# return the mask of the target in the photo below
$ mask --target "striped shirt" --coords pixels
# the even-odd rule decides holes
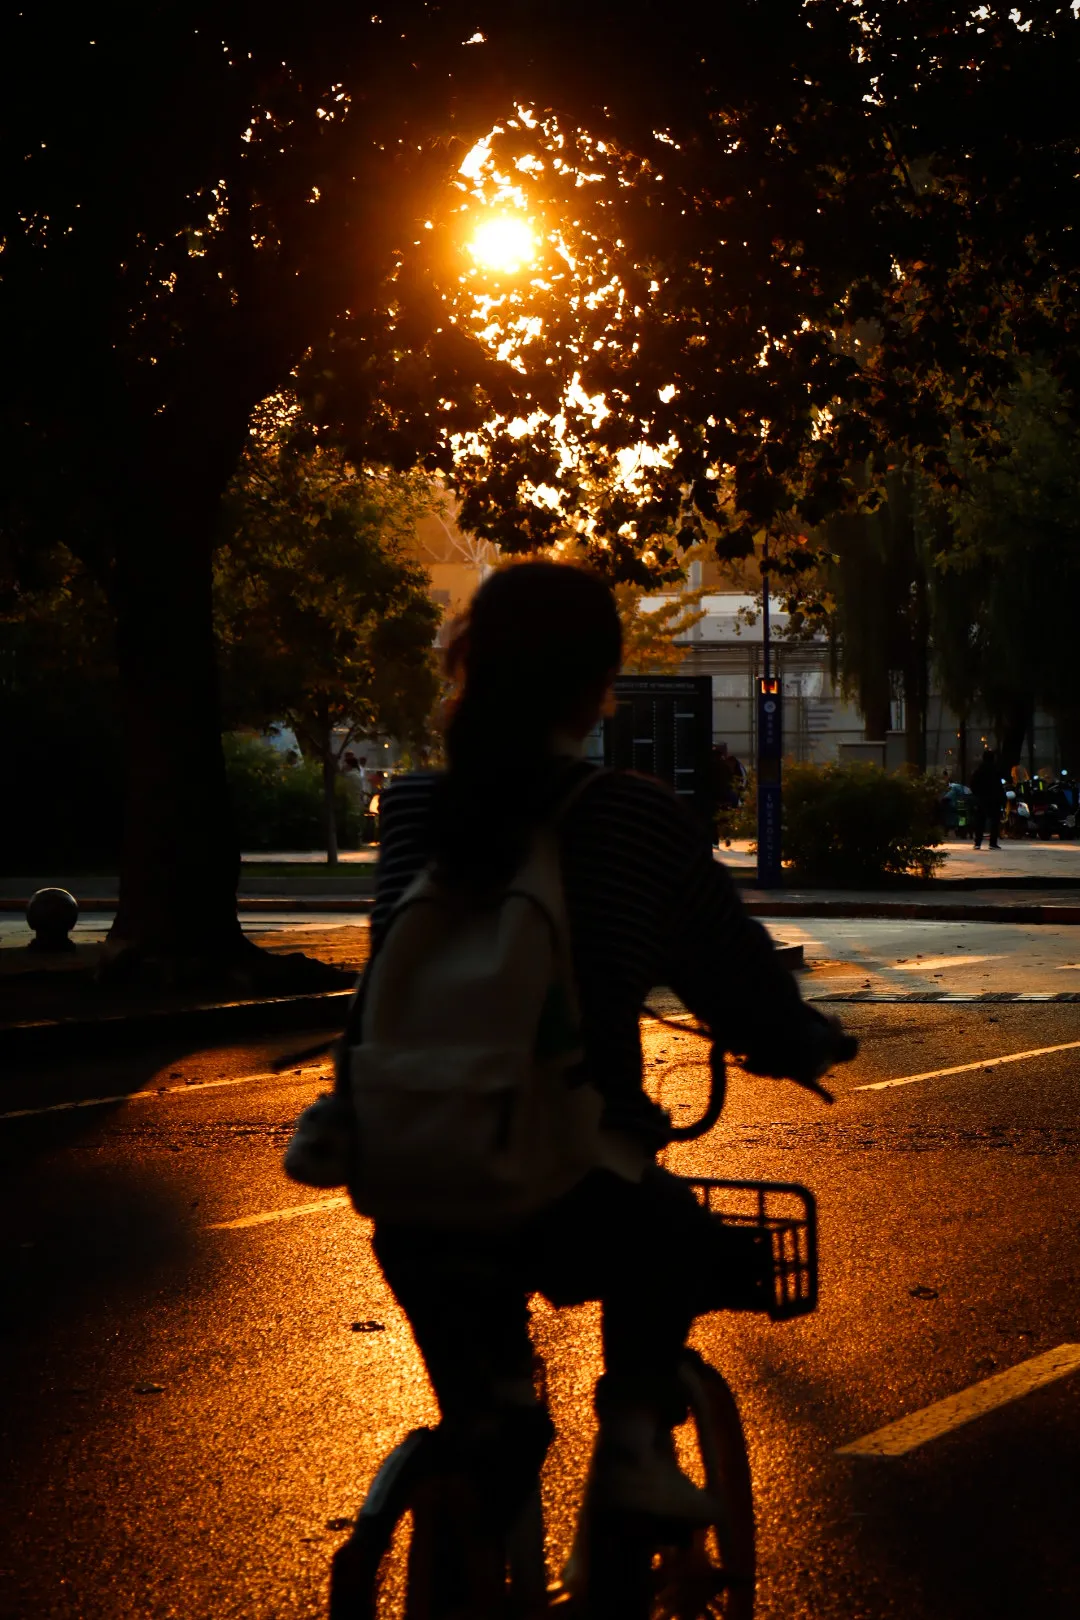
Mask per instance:
[[[706,830],[661,782],[628,772],[604,772],[587,785],[560,821],[562,866],[588,1070],[605,1099],[605,1124],[639,1135],[653,1149],[664,1139],[667,1118],[643,1091],[639,1017],[648,994],[656,985],[668,985],[730,1052],[742,1055],[760,1072],[783,1073],[808,1021],[819,1017],[802,1002],[793,976],[778,960],[767,932],[747,915],[728,871],[714,859]],[[397,778],[382,796],[377,896],[372,919],[372,948],[377,949],[397,900],[431,857],[436,775],[419,773]]]

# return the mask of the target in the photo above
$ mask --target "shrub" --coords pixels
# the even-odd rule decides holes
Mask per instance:
[[[940,787],[929,779],[900,772],[890,774],[870,763],[830,764],[786,763],[783,780],[783,856],[799,876],[847,886],[915,873],[929,879],[946,858],[932,847],[942,842],[936,813]]]
[[[290,763],[286,755],[255,736],[228,733],[223,739],[229,788],[240,846],[244,851],[310,851],[325,847],[322,773],[318,763]],[[363,812],[340,776],[336,782],[335,809],[340,848],[357,848],[362,841]]]
[[[124,768],[116,676],[108,661],[107,636],[94,621],[68,630],[63,622],[0,623],[0,735],[3,752],[3,782],[0,794],[0,860],[4,873],[30,875],[50,881],[73,879],[80,873],[115,871],[122,841]]]

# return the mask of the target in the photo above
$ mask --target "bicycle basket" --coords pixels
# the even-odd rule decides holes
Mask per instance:
[[[763,1310],[776,1322],[812,1313],[818,1302],[818,1271],[816,1201],[809,1189],[797,1184],[728,1180],[712,1178],[687,1178],[687,1184],[718,1222],[717,1274],[708,1288],[708,1309]]]

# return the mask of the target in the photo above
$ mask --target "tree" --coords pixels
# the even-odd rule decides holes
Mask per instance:
[[[936,476],[909,465],[891,470],[882,480],[885,498],[875,511],[836,515],[823,526],[824,543],[831,553],[832,626],[844,679],[857,695],[871,735],[883,736],[893,684],[908,698],[908,759],[918,764],[919,710],[930,662],[936,669],[943,694],[964,723],[972,710],[983,710],[993,725],[1003,765],[1017,763],[1038,702],[1055,715],[1067,754],[1076,753],[1078,708],[1073,699],[1070,637],[1054,612],[1058,604],[1074,601],[1080,591],[1080,430],[1068,412],[1063,387],[1040,361],[1022,361],[1009,386],[982,410],[982,447],[955,430],[940,449]]]
[[[249,962],[235,907],[238,855],[227,804],[213,630],[211,572],[222,498],[245,445],[251,414],[349,308],[381,309],[397,243],[411,238],[425,195],[451,162],[445,142],[460,124],[469,142],[491,119],[461,15],[418,3],[395,5],[393,24],[344,6],[300,16],[291,8],[167,2],[152,9],[93,5],[74,28],[57,31],[32,7],[4,18],[5,134],[0,156],[1,324],[8,384],[0,410],[4,466],[1,524],[5,554],[19,570],[35,550],[63,539],[106,592],[114,622],[126,758],[125,831],[113,944],[169,973]]]
[[[215,556],[215,615],[222,656],[226,715],[234,722],[262,727],[285,718],[323,773],[327,858],[338,860],[334,792],[342,755],[355,736],[382,733],[422,746],[439,689],[433,647],[439,619],[423,568],[407,553],[417,521],[433,504],[429,482],[421,476],[353,466],[338,448],[323,445],[297,417],[294,400],[276,395],[256,412],[251,441],[224,503],[227,539]]]
[[[823,540],[833,560],[829,571],[833,602],[830,625],[844,686],[855,695],[864,719],[868,738],[883,740],[891,726],[891,705],[896,696],[904,697],[906,762],[917,768],[926,769],[925,735],[930,649],[927,549],[920,516],[917,481],[910,468],[896,468],[884,478],[886,497],[873,511],[854,510],[834,516],[823,525]]]
[[[1043,360],[1023,363],[1003,397],[996,427],[996,454],[988,460],[972,455],[969,445],[955,438],[950,446],[957,480],[930,502],[937,524],[933,594],[937,616],[936,653],[951,696],[958,702],[969,691],[993,719],[1004,765],[1016,764],[1037,702],[1054,715],[1067,759],[1075,758],[1080,741],[1080,702],[1076,701],[1070,614],[1080,595],[1080,428],[1068,412],[1066,394]]]
[[[675,674],[686,658],[687,647],[683,638],[707,616],[702,604],[706,588],[686,582],[685,573],[693,563],[701,561],[705,547],[697,547],[682,557],[684,581],[676,591],[667,593],[657,606],[648,609],[642,606],[646,591],[642,586],[627,582],[616,584],[614,591],[623,630],[623,669],[628,674]]]
[[[1013,8],[935,0],[769,0],[674,14],[650,0],[586,7],[563,0],[394,5],[392,21],[335,4],[317,11],[166,2],[150,10],[96,5],[67,31],[32,6],[7,19],[0,334],[11,384],[2,408],[4,544],[17,556],[60,535],[106,589],[115,618],[127,755],[127,826],[115,938],[144,956],[233,960],[244,948],[233,906],[238,852],[228,830],[211,607],[212,556],[222,495],[238,464],[254,407],[297,372],[309,409],[353,435],[357,464],[459,461],[465,525],[513,550],[548,541],[578,515],[613,574],[645,583],[671,568],[677,542],[715,522],[722,554],[748,556],[764,528],[787,514],[805,528],[850,494],[848,471],[880,443],[937,447],[947,412],[998,385],[1003,327],[1031,351],[1039,332],[1076,330],[1074,94],[1077,26],[1066,5],[1042,7],[1029,26]],[[512,174],[539,218],[548,210],[551,272],[582,270],[577,283],[537,276],[495,320],[543,321],[527,364],[455,310],[461,242],[460,160],[495,125]],[[860,318],[882,333],[872,366],[852,352]],[[619,457],[641,443],[656,456],[628,488]],[[717,499],[716,470],[731,473],[731,509]],[[1055,357],[1063,376],[1076,354],[1070,338]],[[535,127],[550,133],[547,156],[533,152]]]
[[[117,680],[107,603],[79,563],[62,545],[37,554],[19,584],[0,580],[0,735],[3,739],[5,791],[0,795],[0,845],[9,869],[38,874],[112,870],[120,849],[121,769],[117,712]]]
[[[488,392],[482,428],[456,434],[453,471],[467,524],[509,550],[545,545],[568,528],[582,536],[616,577],[663,578],[680,542],[718,527],[716,550],[724,559],[749,555],[767,530],[805,533],[836,507],[866,501],[857,481],[873,452],[882,472],[899,462],[947,473],[942,447],[955,425],[975,436],[1010,370],[1010,349],[1075,331],[1078,297],[1073,109],[1080,24],[1065,5],[1046,6],[1026,20],[1016,8],[956,5],[947,0],[869,2],[727,9],[650,39],[659,81],[677,59],[681,70],[666,92],[628,110],[616,76],[603,124],[585,128],[534,106],[502,119],[406,257],[399,280],[399,336],[408,335],[414,367],[405,378],[401,409],[427,387],[423,332],[450,324],[501,361],[481,379]],[[448,267],[470,208],[520,209],[539,226],[537,259],[525,275]],[[1078,354],[1072,341],[1056,361],[1064,375]]]

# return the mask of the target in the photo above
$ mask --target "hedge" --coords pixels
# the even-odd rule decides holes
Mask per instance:
[[[226,734],[223,741],[230,794],[241,849],[247,852],[270,851],[311,851],[325,848],[322,772],[318,763],[290,763],[287,756],[258,737],[242,734]],[[336,784],[335,805],[339,848],[357,848],[363,841],[363,811],[340,776]]]
[[[941,786],[927,777],[901,772],[888,773],[872,763],[842,764],[787,763],[783,773],[783,851],[796,876],[848,886],[908,875],[930,878],[946,858],[934,849],[942,840],[936,811]]]

